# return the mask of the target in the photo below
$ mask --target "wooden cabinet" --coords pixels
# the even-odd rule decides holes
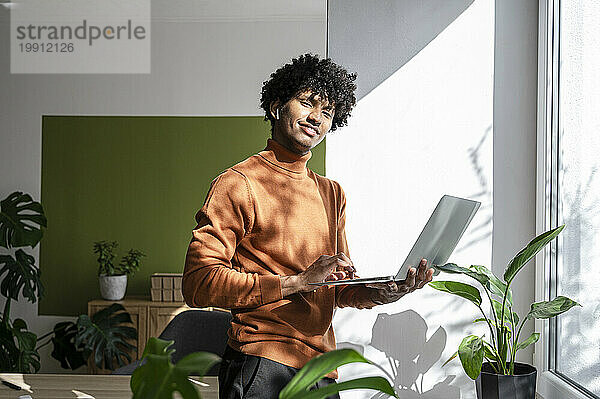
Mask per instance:
[[[99,299],[88,302],[88,314],[90,317],[98,311],[107,307],[116,302],[122,305],[131,316],[132,322],[132,326],[138,331],[137,342],[130,342],[137,347],[134,353],[129,353],[133,360],[140,359],[143,353],[146,342],[151,337],[158,337],[170,321],[178,314],[186,310],[192,309],[183,302],[160,302],[152,301],[147,297],[127,297],[120,301],[110,301]],[[96,368],[91,359],[88,362],[88,370],[90,374],[109,374],[109,370],[100,370]],[[207,308],[199,309],[193,308],[200,311],[212,310],[212,308]]]
[[[153,306],[149,307],[148,320],[148,337],[158,337],[163,330],[170,321],[178,314],[191,308],[184,305],[176,308],[167,306]]]

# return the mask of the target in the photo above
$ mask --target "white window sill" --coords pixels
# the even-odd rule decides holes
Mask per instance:
[[[589,399],[590,397],[568,384],[559,377],[553,373],[548,371],[545,371],[538,375],[536,399]]]

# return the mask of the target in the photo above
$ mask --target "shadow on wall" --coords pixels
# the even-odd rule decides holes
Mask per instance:
[[[425,321],[419,314],[412,310],[408,310],[391,315],[384,313],[378,315],[373,328],[371,346],[385,353],[392,373],[394,387],[401,398],[460,399],[460,388],[449,385],[457,376],[449,374],[444,380],[437,383],[428,391],[423,390],[425,375],[430,368],[439,361],[445,348],[447,336],[446,331],[440,326],[427,341],[426,335],[428,327]],[[378,399],[388,397],[382,393],[373,395],[372,399]],[[389,331],[394,331],[393,338],[390,337]],[[409,344],[399,346],[398,341]]]
[[[379,1],[375,3],[362,0],[334,0],[329,2],[328,15],[328,40],[329,56],[352,71],[358,72],[357,85],[357,99],[360,100],[409,61],[432,41],[472,4],[475,0],[405,0],[401,1],[393,0]]]
[[[470,147],[467,151],[470,162],[480,188],[477,192],[468,196],[468,198],[482,202],[479,213],[484,215],[480,222],[476,225],[469,227],[467,235],[459,242],[463,243],[456,248],[455,252],[460,253],[484,240],[489,238],[492,234],[493,209],[492,204],[492,190],[489,183],[483,166],[481,162],[482,148],[488,139],[491,138],[492,126],[490,125],[485,130],[480,140],[474,147]]]

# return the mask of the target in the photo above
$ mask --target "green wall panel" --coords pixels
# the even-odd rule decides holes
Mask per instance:
[[[40,246],[40,267],[46,292],[39,305],[39,314],[72,316],[87,312],[87,301],[100,297],[97,278],[97,265],[92,247],[95,240],[115,240],[119,242],[118,259],[130,248],[138,248],[146,253],[141,270],[129,279],[127,295],[150,295],[150,274],[157,272],[182,272],[186,250],[195,224],[194,215],[203,202],[211,181],[224,169],[263,149],[269,136],[269,125],[259,117],[44,116],[42,123],[42,201],[48,220],[48,226]],[[309,167],[321,174],[325,174],[325,142],[313,150]]]

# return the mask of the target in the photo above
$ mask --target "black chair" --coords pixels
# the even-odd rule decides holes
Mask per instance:
[[[227,332],[230,326],[232,317],[229,312],[219,311],[187,310],[177,315],[166,327],[158,338],[165,340],[174,340],[173,347],[175,351],[172,357],[173,362],[176,363],[187,354],[200,351],[210,352],[218,355],[222,357],[225,350],[228,337]],[[130,364],[113,371],[112,374],[121,375],[131,375],[136,368],[142,364],[139,359]],[[205,374],[211,376],[218,376],[218,364]]]

